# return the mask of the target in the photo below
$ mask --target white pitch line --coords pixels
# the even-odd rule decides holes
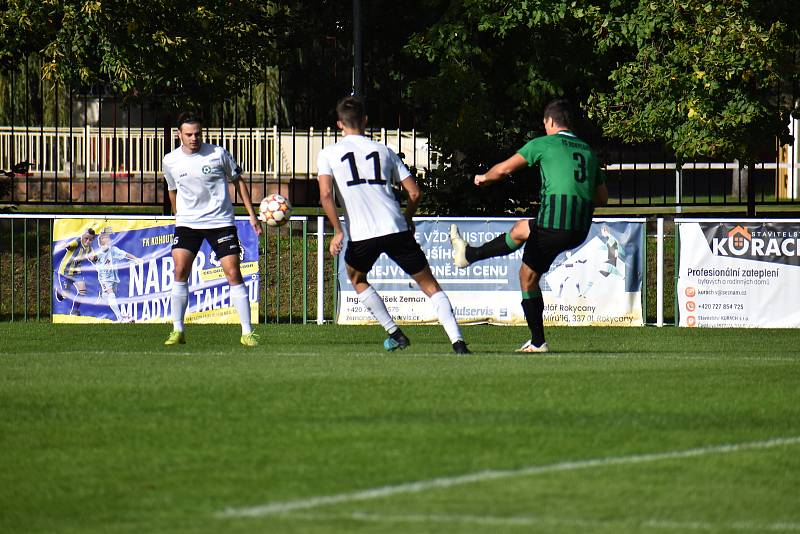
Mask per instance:
[[[659,520],[650,520],[642,523],[642,527],[671,530],[688,531],[692,530],[709,531],[717,531],[721,529],[728,531],[732,530],[737,531],[766,532],[800,532],[800,524],[796,523],[782,522],[771,523],[739,522],[719,524],[698,521],[694,522]]]
[[[350,520],[377,523],[410,523],[423,524],[428,523],[463,524],[530,527],[543,525],[581,527],[588,529],[594,529],[616,525],[632,525],[633,521],[627,518],[603,520],[578,518],[537,516],[489,516],[430,514],[409,514],[399,515],[358,512],[346,513],[317,514],[311,513],[288,513],[281,517],[310,521]],[[800,532],[800,524],[789,522],[762,523],[752,522],[713,523],[704,521],[686,521],[652,519],[637,522],[636,527],[662,530],[693,531],[717,531],[721,529],[728,531],[773,532]]]
[[[438,489],[474,483],[542,474],[616,465],[635,464],[674,459],[690,458],[714,454],[722,454],[800,444],[800,436],[733,444],[727,444],[683,450],[615,457],[608,457],[586,460],[562,462],[546,465],[509,470],[490,470],[451,477],[445,477],[331,495],[313,497],[289,501],[275,502],[258,506],[238,508],[228,508],[215,514],[217,518],[245,517],[256,517],[312,509],[322,506],[374,499],[402,494],[418,493],[433,489]]]
[[[356,512],[336,514],[317,514],[300,512],[284,514],[281,517],[311,521],[349,520],[379,523],[383,522],[392,523],[436,523],[459,524],[495,525],[508,526],[563,525],[578,526],[588,528],[595,528],[601,526],[606,526],[615,522],[592,520],[587,520],[576,518],[554,518],[530,516],[512,516],[508,517],[492,516],[424,514],[387,515],[362,512]]]

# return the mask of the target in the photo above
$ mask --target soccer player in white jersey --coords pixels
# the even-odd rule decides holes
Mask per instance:
[[[133,322],[131,317],[123,315],[119,306],[116,296],[116,289],[120,281],[118,272],[119,262],[124,260],[139,261],[139,258],[123,250],[112,244],[112,231],[109,227],[100,232],[99,239],[100,250],[95,253],[93,260],[96,266],[98,279],[100,287],[100,297],[106,300],[115,316],[117,322]]]
[[[413,177],[397,155],[385,145],[372,141],[364,136],[367,118],[363,101],[359,97],[344,97],[337,105],[338,125],[345,136],[342,140],[322,150],[318,157],[319,187],[322,207],[335,232],[329,248],[333,256],[342,251],[343,235],[334,200],[334,188],[345,213],[349,238],[344,258],[349,279],[358,294],[359,300],[385,329],[389,336],[384,342],[385,350],[405,349],[410,343],[389,314],[382,299],[367,280],[367,274],[381,253],[385,253],[413,278],[420,288],[429,297],[457,355],[469,353],[453,313],[450,301],[434,277],[424,254],[414,238],[412,218],[421,198],[421,192]],[[409,196],[404,215],[391,186],[398,181]]]
[[[256,235],[261,235],[262,229],[252,206],[248,187],[241,177],[242,171],[233,158],[224,148],[202,142],[202,118],[193,113],[182,113],[177,123],[180,146],[166,155],[163,160],[163,168],[173,212],[176,218],[172,254],[175,271],[175,278],[171,295],[173,330],[164,345],[185,344],[184,318],[188,302],[188,280],[194,260],[204,239],[208,241],[220,262],[230,287],[230,298],[239,315],[242,331],[241,344],[252,347],[258,345],[258,336],[252,330],[249,296],[240,271],[240,248],[228,184],[234,184],[249,215],[249,222]]]

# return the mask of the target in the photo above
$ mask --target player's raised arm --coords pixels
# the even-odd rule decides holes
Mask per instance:
[[[334,236],[329,246],[329,250],[332,255],[338,255],[342,249],[343,233],[336,208],[333,193],[333,177],[328,174],[320,174],[318,178],[320,194],[320,202],[329,222],[334,230]]]
[[[528,166],[528,163],[523,156],[517,153],[505,160],[496,164],[488,171],[484,174],[475,176],[474,183],[478,187],[487,185],[492,182],[500,180]]]

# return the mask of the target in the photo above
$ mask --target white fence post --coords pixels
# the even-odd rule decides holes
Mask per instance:
[[[788,164],[788,174],[790,197],[793,201],[800,198],[800,173],[798,169],[800,162],[800,150],[797,141],[789,146],[787,162]],[[789,122],[790,135],[796,140],[800,134],[800,119],[794,119]]]
[[[657,242],[657,251],[656,266],[657,270],[656,277],[656,315],[657,313],[656,324],[657,327],[663,327],[664,321],[664,304],[663,300],[664,294],[664,252],[663,248],[664,234],[664,218],[660,217],[657,220],[657,230],[656,234]]]
[[[91,172],[90,165],[90,125],[86,124],[84,131],[84,172],[87,173]]]
[[[317,238],[318,240],[317,255],[317,324],[320,325],[324,323],[324,216],[318,216],[317,221]]]

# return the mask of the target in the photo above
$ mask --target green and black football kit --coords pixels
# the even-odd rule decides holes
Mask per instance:
[[[539,166],[541,175],[540,208],[536,218],[530,220],[530,235],[525,245],[522,261],[537,273],[544,274],[560,253],[580,245],[586,237],[592,222],[594,197],[597,186],[606,182],[595,155],[587,144],[568,131],[562,131],[555,134],[534,139],[525,144],[518,152],[530,166]]]
[[[522,259],[523,263],[541,276],[548,271],[555,258],[564,251],[577,247],[586,239],[592,222],[594,197],[598,185],[605,184],[605,178],[596,157],[588,145],[569,131],[563,131],[534,139],[525,144],[517,153],[523,157],[529,166],[539,166],[541,177],[540,207],[537,216],[528,221],[530,233],[526,241]],[[540,289],[536,287],[523,291],[521,304],[531,333],[531,339],[520,350],[526,352],[538,352],[540,348],[549,350],[545,345],[543,322],[544,300]],[[520,247],[507,232],[478,247],[466,246],[465,259],[470,263],[510,253]],[[537,350],[526,350],[529,344]]]

